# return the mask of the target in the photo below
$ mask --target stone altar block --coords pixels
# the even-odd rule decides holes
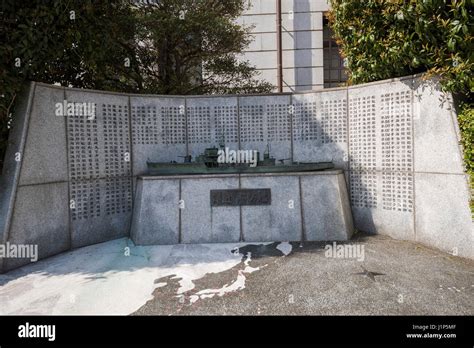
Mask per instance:
[[[327,170],[316,172],[201,175],[139,176],[137,182],[137,188],[131,232],[131,237],[136,244],[141,245],[187,243],[200,243],[294,241],[320,241],[347,240],[351,238],[354,230],[352,217],[345,178],[342,170]],[[211,191],[221,194],[228,192],[228,201],[221,204],[211,203]],[[270,190],[271,200],[266,197],[252,201],[251,193],[261,194]]]

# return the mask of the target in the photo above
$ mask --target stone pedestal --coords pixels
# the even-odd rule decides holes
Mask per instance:
[[[350,239],[354,230],[352,217],[344,175],[341,169],[310,173],[248,174],[162,176],[138,176],[135,204],[131,232],[131,237],[136,244],[141,245],[188,243],[216,243],[246,241],[251,242],[286,241],[338,241]],[[211,190],[236,190],[239,189],[271,189],[271,203],[263,205],[211,206]]]

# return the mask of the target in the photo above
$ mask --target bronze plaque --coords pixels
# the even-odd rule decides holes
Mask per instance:
[[[211,206],[244,206],[271,205],[271,189],[230,189],[228,190],[211,190],[210,193]]]

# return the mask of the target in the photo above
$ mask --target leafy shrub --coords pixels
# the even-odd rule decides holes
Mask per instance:
[[[462,136],[462,144],[464,148],[464,158],[466,165],[467,172],[474,176],[474,103],[462,103],[458,115],[458,121]]]
[[[155,1],[119,0],[30,0],[26,1],[2,0],[0,4],[0,170],[2,166],[15,99],[24,81],[31,80],[64,86],[126,92],[172,94],[245,93],[269,92],[272,88],[271,84],[256,80],[256,69],[245,62],[237,61],[236,54],[242,51],[249,42],[250,36],[247,28],[233,22],[246,7],[246,0],[177,0]],[[202,63],[206,73],[205,78],[199,79],[198,69]]]
[[[458,114],[458,121],[461,132],[461,142],[464,149],[464,160],[467,171],[470,177],[471,192],[474,192],[474,103],[461,103]],[[474,200],[471,200],[471,210],[474,216]]]
[[[425,72],[439,75],[445,90],[466,95],[474,89],[472,73],[474,67],[473,56],[473,10],[472,1],[420,0],[399,1],[387,0],[330,0],[332,8],[330,16],[332,26],[348,65],[350,82],[355,84]]]

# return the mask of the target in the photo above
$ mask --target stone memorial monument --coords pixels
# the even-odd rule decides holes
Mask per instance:
[[[416,241],[465,257],[473,258],[473,226],[468,202],[470,197],[468,178],[464,171],[456,115],[451,96],[442,92],[436,81],[415,76],[347,87],[292,94],[225,96],[173,96],[139,95],[67,88],[31,82],[18,99],[1,181],[0,212],[0,244],[37,244],[40,259],[75,248],[129,236],[138,244],[272,241],[344,240],[350,238],[354,227],[360,231],[383,234],[399,239]],[[225,174],[166,175],[149,173],[147,163],[168,163],[195,159],[206,150],[222,143],[229,149],[264,153],[269,146],[277,166],[299,163],[332,162],[335,168],[320,171],[232,172]],[[8,271],[31,261],[4,257],[0,262],[0,271]]]

